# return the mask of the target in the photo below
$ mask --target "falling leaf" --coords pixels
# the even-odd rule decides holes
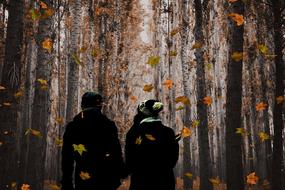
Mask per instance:
[[[10,133],[8,131],[4,131],[4,134],[7,135]]]
[[[262,44],[258,44],[258,46],[257,46],[259,50],[262,54],[267,55],[269,51],[268,47],[266,45]]]
[[[22,184],[21,189],[22,190],[30,190],[30,185],[28,184]]]
[[[49,184],[49,189],[52,190],[60,190],[61,189],[60,186],[54,183],[50,183],[52,184]]]
[[[190,105],[190,101],[189,98],[188,98],[185,96],[180,96],[176,98],[175,97],[175,102],[178,103],[180,102],[186,105]]]
[[[262,102],[257,104],[256,105],[256,109],[257,111],[261,111],[265,109],[266,109],[267,105],[267,104]]]
[[[268,188],[270,187],[270,182],[266,179],[265,179],[262,184],[263,187]]]
[[[208,96],[207,96],[203,98],[203,103],[208,106],[210,106],[212,103],[212,98]]]
[[[5,87],[0,85],[0,90],[5,90],[6,88]]]
[[[147,92],[151,92],[153,88],[154,88],[152,84],[148,84],[150,85],[145,85],[143,89],[143,90]]]
[[[150,134],[145,134],[145,136],[148,140],[153,141],[157,140],[154,138],[156,137],[154,137]]]
[[[160,57],[158,56],[150,56],[148,59],[147,64],[151,65],[152,67],[156,66],[159,62],[160,61]]]
[[[57,138],[55,140],[55,144],[60,147],[64,146],[63,145],[63,139]]]
[[[42,43],[42,47],[47,50],[48,50],[48,51],[50,54],[53,46],[53,43],[51,39],[50,38],[46,38]]]
[[[193,177],[193,174],[189,172],[188,172],[184,174],[186,175],[184,176],[186,176],[190,179],[194,178]]]
[[[88,47],[86,46],[84,46],[80,48],[79,51],[81,53],[83,53],[87,51]]]
[[[39,78],[41,79],[37,79],[37,80],[40,84],[41,85],[48,85],[47,81],[43,79]]]
[[[185,107],[181,105],[177,107],[176,110],[176,111],[183,110]]]
[[[25,133],[25,135],[31,134],[32,135],[37,136],[35,137],[40,137],[41,139],[42,135],[41,132],[37,130],[30,128],[28,128]]]
[[[61,117],[56,117],[55,122],[60,125],[63,124],[63,118]]]
[[[33,20],[35,21],[39,19],[40,18],[40,14],[39,11],[33,8],[32,7],[29,11],[29,15],[32,19]]]
[[[177,52],[175,51],[170,51],[169,55],[174,57],[177,56]]]
[[[220,177],[215,177],[217,178],[210,178],[209,180],[213,185],[217,185],[221,184],[221,182],[219,178]]]
[[[181,135],[183,138],[191,136],[192,133],[190,129],[186,127],[183,127],[182,131],[181,129]]]
[[[191,49],[193,50],[194,49],[198,49],[202,47],[202,44],[200,42],[196,42],[193,44]]]
[[[259,178],[255,175],[255,172],[251,173],[247,176],[247,183],[251,185],[253,185],[257,184]]]
[[[80,178],[83,180],[87,180],[91,178],[88,172],[85,172],[81,171],[80,174]]]
[[[23,92],[21,91],[19,91],[15,93],[14,96],[16,98],[22,97],[23,96]]]
[[[199,120],[195,120],[193,121],[192,122],[191,127],[194,128],[199,127],[197,126],[201,123],[200,122]]]
[[[56,12],[51,8],[47,8],[47,10],[46,8],[41,16],[42,19],[45,19],[50,17]]]
[[[243,58],[243,52],[233,52],[233,54],[231,56],[232,59],[237,62],[241,61]]]
[[[48,8],[47,4],[42,1],[40,1],[40,7],[43,9],[47,9]]]
[[[78,57],[78,56],[74,53],[71,55],[75,62],[79,65],[81,65],[81,63],[82,63]]]
[[[169,79],[165,80],[163,84],[166,88],[171,89],[173,86],[173,81]]]
[[[0,141],[0,145],[1,147],[4,143]]]
[[[11,182],[11,188],[14,189],[17,187],[17,182],[13,181],[15,182]]]
[[[181,27],[176,27],[178,28],[174,28],[170,33],[171,36],[173,37],[174,36],[181,31]]]
[[[5,102],[4,101],[3,106],[10,107],[12,104],[9,102]]]
[[[266,59],[273,61],[277,55],[273,55],[267,54],[265,56]]]
[[[243,25],[244,21],[244,19],[243,15],[242,15],[235,13],[231,13],[227,15],[230,17],[231,17],[231,19],[235,21],[237,25],[238,26],[239,26]]]
[[[262,142],[264,142],[266,140],[270,139],[270,137],[267,133],[263,132],[259,132],[258,135]]]
[[[276,100],[277,104],[279,104],[283,103],[284,99],[285,99],[284,96],[279,96],[275,98],[277,99]]]
[[[236,134],[238,134],[245,135],[246,133],[245,129],[243,128],[236,128]]]
[[[82,144],[77,144],[79,145],[73,144],[74,151],[77,151],[82,157],[82,153],[85,152],[87,152],[87,150],[86,150],[84,145]]]
[[[137,100],[137,97],[133,95],[131,96],[130,97],[131,100],[134,104]]]
[[[205,65],[207,69],[207,70],[211,70],[213,67],[214,66],[210,63],[209,63],[205,64]]]
[[[136,138],[135,144],[140,145],[142,141],[142,137],[140,136]]]
[[[99,56],[100,52],[100,50],[98,49],[93,49],[91,55],[95,58]]]
[[[237,0],[228,0],[229,3],[233,3],[239,1]]]

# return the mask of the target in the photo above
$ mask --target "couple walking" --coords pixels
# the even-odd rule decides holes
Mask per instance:
[[[63,138],[62,157],[62,190],[115,190],[121,185],[121,180],[130,175],[131,179],[130,190],[175,190],[175,181],[173,169],[178,159],[178,144],[175,138],[174,132],[171,128],[164,126],[159,118],[159,113],[163,108],[163,104],[155,100],[148,100],[140,103],[132,126],[126,135],[125,156],[125,162],[123,159],[121,146],[118,137],[117,127],[114,122],[101,113],[102,103],[102,96],[94,92],[86,92],[82,97],[81,104],[82,110],[66,127]]]

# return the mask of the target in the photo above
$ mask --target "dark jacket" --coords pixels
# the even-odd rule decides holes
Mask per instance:
[[[173,169],[178,159],[179,153],[178,155],[179,149],[178,144],[175,138],[174,131],[170,128],[165,126],[159,121],[153,121],[151,122],[145,122],[139,125],[135,124],[128,132],[126,138],[126,145],[125,149],[126,157],[126,163],[131,175],[131,181],[130,190],[175,190],[175,180],[174,176]]]
[[[66,127],[63,138],[62,159],[62,190],[73,190],[73,170],[74,174],[75,190],[115,190],[120,184],[120,180],[123,176],[124,166],[121,149],[121,146],[118,138],[117,129],[114,122],[110,120],[97,109],[89,109],[78,114]],[[80,156],[80,151],[75,150],[75,148],[81,146],[83,145],[86,151],[83,150]],[[81,172],[85,173],[89,179],[85,179],[80,176]]]

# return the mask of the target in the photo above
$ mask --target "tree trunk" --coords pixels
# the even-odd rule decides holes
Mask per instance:
[[[227,183],[227,189],[234,190],[243,190],[244,188],[243,172],[242,157],[242,139],[241,135],[236,133],[236,128],[240,128],[242,124],[241,122],[242,90],[242,61],[235,62],[230,56],[235,52],[243,52],[243,26],[237,26],[236,23],[231,20],[229,24],[229,41],[230,45],[228,66],[227,89],[226,112],[226,161]],[[230,8],[231,13],[244,14],[244,6],[243,2],[239,1],[232,4]]]
[[[273,145],[272,174],[272,189],[277,190],[283,190],[285,186],[284,179],[285,174],[284,169],[284,164],[282,164],[283,160],[283,141],[282,132],[284,129],[284,122],[282,116],[282,106],[284,102],[277,104],[276,98],[280,96],[284,97],[284,86],[283,82],[284,78],[283,71],[284,64],[282,56],[283,56],[282,49],[284,44],[283,45],[282,40],[284,42],[284,37],[281,30],[282,24],[282,17],[281,13],[282,7],[284,10],[284,2],[280,1],[276,1],[272,0],[272,5],[274,25],[274,44],[275,42],[274,54],[276,55],[275,60],[275,70],[276,74],[275,83],[276,87],[275,88],[275,97],[273,112],[273,118],[274,132]]]
[[[0,132],[0,138],[3,144],[0,150],[0,163],[2,167],[0,175],[0,182],[1,180],[0,189],[10,189],[10,183],[17,179],[18,173],[18,156],[16,139],[17,139],[17,119],[17,112],[19,108],[18,101],[13,95],[18,91],[20,86],[21,66],[21,59],[23,36],[23,18],[24,2],[16,0],[10,0],[8,6],[9,17],[8,18],[7,32],[5,46],[5,55],[3,69],[2,73],[1,86],[4,86],[6,88],[0,95],[1,102],[0,113],[0,123],[1,127]]]

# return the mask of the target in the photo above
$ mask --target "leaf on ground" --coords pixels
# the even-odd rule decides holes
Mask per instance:
[[[145,84],[143,90],[147,92],[151,92],[154,87],[152,84],[147,84],[146,86]]]
[[[235,21],[237,26],[240,26],[244,24],[244,19],[243,15],[242,15],[235,13],[231,13],[227,15],[233,20],[234,21]]]
[[[254,173],[249,173],[251,174],[247,175],[247,183],[251,185],[253,185],[257,184],[258,180],[259,180],[258,175],[257,177],[255,172],[252,172]]]
[[[73,144],[74,151],[77,152],[82,156],[83,152],[87,152],[87,151],[84,145],[82,144],[77,144],[79,145]]]
[[[156,66],[159,62],[160,61],[160,57],[158,56],[150,56],[148,59],[147,64],[151,65],[152,67]]]
[[[85,172],[81,171],[80,174],[80,178],[83,180],[87,180],[91,178],[89,173],[87,172]]]

